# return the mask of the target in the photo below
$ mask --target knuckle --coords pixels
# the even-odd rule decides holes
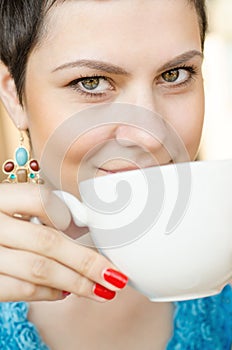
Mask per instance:
[[[59,300],[60,298],[61,291],[56,289],[50,289],[49,292],[47,299],[48,300],[52,301]]]
[[[94,267],[96,267],[98,258],[98,255],[94,252],[90,250],[88,252],[87,250],[85,254],[83,257],[81,262],[80,263],[80,270],[81,274],[85,275],[89,275]]]
[[[40,210],[43,214],[46,210],[46,208],[50,200],[51,193],[50,192],[46,187],[42,186],[32,186],[31,192],[31,196],[33,201],[33,203],[37,203],[37,205],[39,205]]]
[[[75,290],[77,291],[78,295],[79,295],[83,296],[87,294],[89,287],[88,289],[89,281],[87,279],[81,276],[80,277],[76,279],[75,284]]]
[[[38,225],[36,228],[37,231],[35,236],[38,238],[36,238],[37,240],[36,245],[39,250],[46,254],[47,253],[51,252],[57,244],[59,237],[58,233],[54,230],[47,227],[41,226],[43,225]]]
[[[25,299],[26,297],[26,300],[30,299],[28,300],[34,299],[37,293],[37,286],[33,284],[29,283],[22,283],[21,288],[22,295],[23,295]]]
[[[42,211],[44,214],[49,216],[48,213],[49,212],[48,209],[50,206],[52,197],[51,195],[51,191],[47,188],[43,186],[41,187],[40,185],[40,197],[41,207]]]
[[[49,273],[48,275],[49,267],[49,262],[46,258],[40,257],[36,257],[32,264],[31,272],[33,279],[41,281],[41,280],[43,281],[47,280]]]
[[[34,204],[35,203],[40,203],[41,201],[40,190],[40,186],[31,186],[30,189],[30,196]]]

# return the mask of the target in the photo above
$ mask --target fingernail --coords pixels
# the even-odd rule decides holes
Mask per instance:
[[[103,276],[105,280],[116,287],[121,289],[125,287],[128,281],[128,277],[120,272],[112,269],[107,269],[106,271],[105,269]]]
[[[116,293],[115,291],[112,291],[97,283],[96,283],[93,290],[94,294],[98,296],[107,300],[111,300],[115,297]]]
[[[71,293],[66,291],[62,291],[62,294],[64,298],[68,297]]]

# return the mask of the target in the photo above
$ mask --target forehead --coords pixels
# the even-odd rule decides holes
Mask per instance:
[[[76,28],[80,30],[78,34],[93,29],[102,36],[107,36],[107,34],[112,34],[116,30],[121,31],[125,28],[131,27],[132,30],[135,30],[134,36],[142,32],[141,29],[150,27],[151,34],[154,34],[155,28],[159,29],[161,24],[163,28],[167,30],[173,26],[173,24],[177,25],[180,18],[186,23],[194,17],[198,20],[195,8],[190,1],[184,0],[56,0],[45,18],[45,32],[51,35],[71,28],[71,24],[75,24]],[[110,32],[105,32],[101,31],[107,26]]]
[[[44,34],[41,38],[40,44],[37,48],[40,53],[48,51],[61,60],[70,58],[67,56],[80,55],[97,55],[98,60],[104,58],[105,53],[115,57],[121,54],[132,56],[138,54],[138,59],[143,55],[148,55],[157,53],[161,56],[169,53],[173,55],[177,55],[184,51],[192,49],[199,49],[201,45],[200,38],[200,30],[196,11],[189,1],[183,0],[76,0],[60,1],[58,0],[55,5],[51,7],[45,19]]]

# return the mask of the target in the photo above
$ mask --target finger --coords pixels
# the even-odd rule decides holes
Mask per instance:
[[[1,246],[0,251],[0,272],[18,279],[25,281],[30,284],[25,285],[25,291],[30,295],[26,295],[27,298],[35,298],[35,294],[42,293],[43,290],[36,287],[37,285],[53,288],[50,290],[66,290],[79,296],[85,297],[99,301],[99,300],[110,299],[114,298],[115,292],[109,290],[91,281],[65,266],[53,260],[28,252],[10,249]],[[9,290],[9,286],[7,286],[5,290]],[[26,286],[29,288],[26,291]]]
[[[67,229],[71,221],[71,215],[67,207],[62,200],[57,197],[49,188],[43,185],[41,186],[34,184],[23,183],[21,184],[0,184],[0,211],[8,215],[13,216],[15,213],[24,216],[38,217],[40,221],[47,225],[52,226],[58,229],[63,230]]]
[[[64,294],[59,290],[54,289],[43,286],[36,285],[7,275],[0,275],[0,301],[3,302],[28,301],[52,301],[59,300],[64,298]]]
[[[29,251],[54,260],[92,281],[114,291],[117,291],[125,287],[127,283],[127,278],[124,274],[120,273],[116,267],[103,256],[91,249],[81,245],[79,245],[59,231],[42,225],[35,225],[31,223],[19,221],[15,227],[15,220],[8,217],[7,220],[2,220],[3,223],[0,234],[0,244],[9,247],[17,249]]]

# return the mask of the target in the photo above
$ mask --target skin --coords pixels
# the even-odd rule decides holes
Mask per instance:
[[[162,116],[162,132],[158,135],[167,138],[169,124],[184,144],[190,159],[194,159],[198,149],[201,135],[204,111],[203,81],[201,71],[202,58],[199,26],[196,13],[184,0],[161,1],[126,1],[71,1],[52,9],[47,19],[48,33],[30,55],[27,66],[25,90],[23,107],[19,104],[13,81],[3,64],[0,70],[0,85],[1,97],[15,124],[23,129],[29,128],[36,158],[41,159],[47,142],[57,128],[68,120],[73,115],[90,107],[111,103],[130,104]],[[70,225],[70,213],[45,185],[42,190],[45,203],[41,204],[41,193],[37,186],[20,184],[16,186],[0,184],[0,243],[2,244],[0,257],[0,283],[8,288],[1,288],[0,300],[52,300],[63,299],[60,290],[67,290],[75,294],[96,300],[100,299],[93,295],[93,285],[97,282],[112,290],[118,289],[103,280],[102,271],[107,268],[116,268],[102,256],[90,249],[76,244],[56,228],[64,230]],[[128,123],[109,123],[99,127],[97,121],[89,132],[82,133],[77,129],[80,136],[66,152],[61,171],[63,189],[77,195],[76,176],[80,174],[80,180],[136,167],[144,167],[182,160],[181,151],[175,151],[173,158],[163,144],[150,131],[150,125],[146,120],[143,128],[136,127],[132,115]],[[113,311],[120,315],[121,321],[126,323],[129,319],[124,315],[132,315],[136,303],[140,316],[146,311],[150,316],[162,319],[161,314],[166,315],[163,323],[171,324],[166,312],[127,287],[118,297],[117,303],[109,303],[103,312],[106,328]],[[97,92],[104,90],[104,95],[91,97],[79,93],[70,83],[81,77],[96,75],[108,78],[98,81]],[[84,305],[94,323],[101,311],[81,299],[77,301],[70,297],[70,313]],[[197,72],[193,76],[184,68],[180,69],[176,82],[166,82],[163,73],[183,65],[193,67]],[[47,333],[36,308],[32,319],[40,326],[40,330],[56,349],[62,348],[59,337],[57,341]],[[11,217],[16,212],[38,216],[45,225],[35,226],[31,223],[17,220]],[[96,65],[96,61],[107,62],[108,66],[100,69],[87,67],[80,62],[71,66],[66,63],[87,60]],[[57,146],[54,157],[64,150],[68,135],[64,133]],[[57,180],[49,169],[43,168],[50,184],[56,186]],[[112,147],[116,151],[117,158],[105,161],[111,153]],[[163,338],[157,344],[165,344],[169,334],[170,328]],[[148,344],[154,344],[154,338],[147,337]],[[140,327],[149,326],[145,321],[140,321]],[[69,335],[75,339],[76,334],[74,329]],[[86,339],[83,327],[83,342],[90,341]],[[76,322],[83,322],[76,316]],[[65,214],[60,218],[60,211]],[[135,344],[138,339],[133,337]],[[84,87],[79,83],[79,89]]]
[[[161,115],[175,130],[184,143],[192,160],[195,156],[198,148],[203,118],[203,90],[200,70],[202,57],[196,54],[193,58],[181,64],[197,66],[198,74],[185,87],[173,88],[159,76],[165,71],[161,67],[177,57],[193,50],[201,52],[199,28],[196,31],[196,23],[187,26],[186,35],[182,34],[183,24],[178,22],[169,9],[173,7],[174,12],[176,6],[174,1],[165,11],[159,1],[154,5],[161,16],[146,16],[149,11],[154,12],[153,3],[137,1],[131,10],[131,2],[126,0],[123,13],[121,9],[121,3],[116,1],[103,4],[96,2],[81,2],[77,7],[74,1],[54,10],[48,21],[49,38],[32,53],[28,65],[25,92],[25,116],[31,135],[36,156],[40,158],[44,145],[56,128],[77,112],[90,106],[106,103],[127,103],[139,106]],[[88,133],[83,133],[67,153],[63,169],[62,182],[65,190],[75,194],[76,173],[81,172],[81,179],[104,174],[103,167],[105,171],[132,168],[132,160],[138,168],[154,165],[155,161],[145,155],[144,148],[156,159],[156,163],[162,164],[167,163],[172,159],[163,146],[148,134],[149,124],[142,130],[133,126],[133,115],[131,119],[132,126],[117,124],[108,125],[104,127],[98,127],[99,118]],[[103,91],[105,95],[97,97],[85,97],[67,85],[76,79],[92,75],[106,76],[108,81],[101,80],[96,92]],[[127,74],[113,74],[100,70],[87,68],[78,64],[74,67],[61,67],[76,60],[85,60],[107,62],[127,72]],[[114,149],[119,160],[111,160],[102,165],[104,146],[110,140],[114,140]],[[75,18],[84,17],[90,10],[93,15],[87,28],[83,31],[84,19],[77,24]],[[57,154],[62,148],[63,142],[69,135],[64,133],[57,143]],[[169,42],[174,26],[177,39],[174,45],[163,45]],[[187,71],[181,70],[179,81],[184,80],[188,75]],[[90,150],[93,150],[86,163],[80,163]],[[186,5],[181,4],[187,14],[186,22],[193,14],[185,9]],[[122,39],[129,43],[121,50]],[[157,32],[153,30],[158,27],[163,36],[157,36]],[[126,139],[128,143],[122,147],[120,139]],[[112,19],[113,11],[119,14]],[[131,153],[131,143],[136,145]],[[173,68],[172,64],[168,65],[166,70]],[[105,14],[103,22],[101,8]],[[110,35],[101,35],[108,31]],[[95,145],[100,145],[96,152]],[[166,22],[171,24],[167,29]],[[98,43],[94,47],[92,41]],[[41,123],[41,118],[47,122]],[[140,23],[136,27],[133,23]],[[50,173],[50,180],[54,181]],[[78,135],[78,122],[76,127]],[[87,39],[91,37],[91,42]]]

